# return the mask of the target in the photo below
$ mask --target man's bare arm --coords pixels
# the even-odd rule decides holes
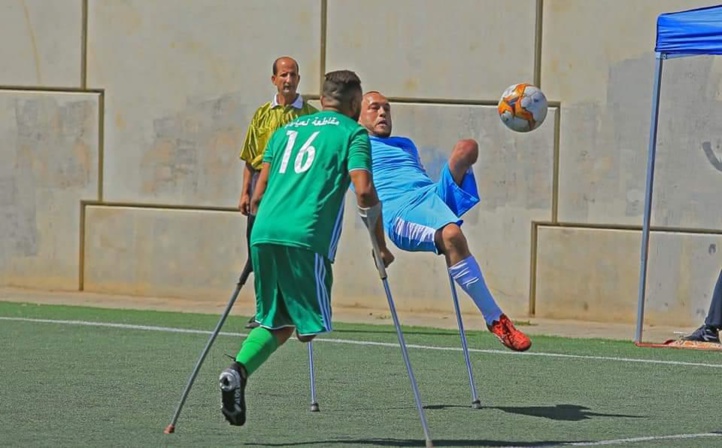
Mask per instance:
[[[261,201],[267,187],[270,170],[270,163],[263,163],[260,173],[259,178],[256,184],[250,204],[251,214],[256,215]]]
[[[241,195],[239,199],[239,203],[238,207],[242,214],[247,215],[250,213],[251,190],[252,182],[255,171],[250,163],[246,162],[244,166],[243,177],[242,190]]]
[[[353,170],[350,174],[357,200],[358,206],[364,208],[369,208],[379,204],[378,196],[372,181],[372,176],[370,172],[365,170]],[[385,237],[383,229],[383,220],[381,214],[375,225],[374,231],[379,248],[380,256],[383,261],[386,267],[393,262],[394,257],[388,249],[386,245]]]

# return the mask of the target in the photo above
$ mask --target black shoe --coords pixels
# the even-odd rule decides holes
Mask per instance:
[[[683,340],[690,341],[720,343],[720,340],[718,330],[714,327],[703,325],[689,335],[683,338]]]
[[[243,426],[246,420],[245,390],[247,379],[242,365],[235,361],[231,366],[223,371],[219,378],[219,384],[221,392],[221,409],[225,418],[231,425],[238,426]]]
[[[260,326],[260,323],[259,323],[255,321],[255,317],[251,317],[245,327],[247,329],[252,329]]]

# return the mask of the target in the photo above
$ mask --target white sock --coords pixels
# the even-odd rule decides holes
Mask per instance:
[[[449,272],[453,278],[466,293],[470,296],[481,312],[487,324],[491,325],[494,321],[499,320],[502,312],[494,299],[485,282],[480,268],[477,262],[473,256],[470,256],[465,259],[450,267]]]

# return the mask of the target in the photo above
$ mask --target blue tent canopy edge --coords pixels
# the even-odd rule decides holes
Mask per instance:
[[[657,20],[657,33],[655,50],[657,53],[674,56],[695,55],[722,55],[722,5],[718,5],[684,11],[661,14]]]

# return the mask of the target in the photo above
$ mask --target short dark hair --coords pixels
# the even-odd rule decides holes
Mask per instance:
[[[353,71],[345,70],[340,70],[326,73],[321,95],[337,103],[346,105],[350,103],[356,93],[362,91],[360,78]]]
[[[278,74],[278,62],[282,59],[290,59],[294,61],[295,67],[297,72],[301,71],[300,70],[298,63],[296,60],[287,56],[283,56],[274,60],[272,68],[272,73],[274,76]]]

